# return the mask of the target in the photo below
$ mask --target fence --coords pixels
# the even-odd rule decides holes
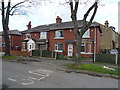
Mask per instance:
[[[106,63],[110,63],[115,64],[115,59],[116,61],[115,57],[116,59],[116,55],[108,54],[96,54],[96,62]],[[118,53],[118,65],[120,62],[120,55]]]
[[[10,51],[11,55],[24,56],[31,56],[31,52],[26,51],[22,51],[12,50]]]
[[[45,51],[37,50],[33,50],[32,52],[32,56],[37,56],[50,58],[59,59],[63,59],[61,60],[68,59],[63,56],[64,55],[58,54],[58,52],[49,51],[43,50]]]
[[[46,51],[45,49],[45,51],[37,50],[33,50],[32,52],[32,56],[38,56],[51,58],[55,58],[55,52],[50,51]]]

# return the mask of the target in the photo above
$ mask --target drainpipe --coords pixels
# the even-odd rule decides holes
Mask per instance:
[[[96,27],[94,25],[94,62],[93,60],[94,64],[96,60]]]

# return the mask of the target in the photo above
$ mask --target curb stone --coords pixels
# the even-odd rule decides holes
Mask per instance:
[[[68,73],[75,72],[76,73],[87,74],[91,76],[102,77],[107,77],[115,79],[120,79],[120,76],[107,74],[102,74],[94,72],[87,71],[79,70],[71,70],[67,69],[69,70],[65,69],[55,69],[57,70],[64,71]]]

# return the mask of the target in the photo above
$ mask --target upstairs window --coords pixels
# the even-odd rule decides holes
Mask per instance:
[[[25,36],[27,40],[28,39],[30,38],[30,34],[26,34]]]
[[[90,29],[88,29],[84,34],[82,38],[90,38]],[[81,29],[78,30],[81,31]]]
[[[47,32],[40,32],[40,39],[47,39]]]
[[[59,31],[55,31],[55,38],[63,38],[63,30],[57,30]]]

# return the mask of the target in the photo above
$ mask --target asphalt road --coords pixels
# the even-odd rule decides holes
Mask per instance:
[[[59,71],[55,69],[59,68],[63,68],[62,65],[62,64],[57,66],[56,61],[52,61],[52,62],[49,60],[44,60],[40,62],[36,62],[28,64],[17,63],[13,62],[3,61],[2,64],[2,83],[5,84],[9,85],[9,88],[118,88],[118,80],[110,78],[100,77],[95,77],[83,74],[73,73],[67,73],[63,71]]]

